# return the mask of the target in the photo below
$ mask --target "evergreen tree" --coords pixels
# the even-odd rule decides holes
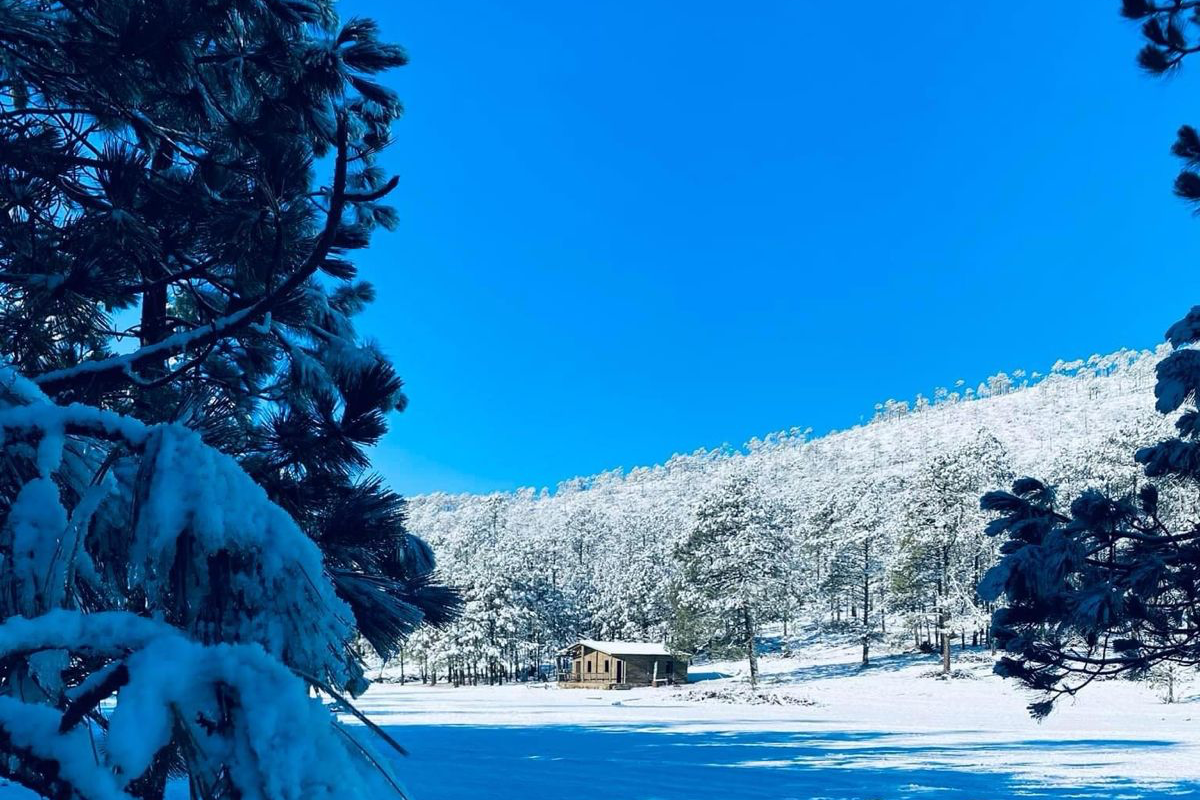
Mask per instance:
[[[832,573],[840,576],[851,599],[851,619],[857,629],[862,648],[861,664],[864,668],[870,664],[870,644],[882,638],[886,627],[886,607],[883,601],[882,584],[895,543],[894,521],[889,511],[895,499],[898,487],[892,481],[878,481],[854,486],[858,499],[844,521],[843,535],[838,537]]]
[[[675,552],[681,566],[678,590],[682,605],[718,629],[733,632],[747,654],[751,685],[756,685],[758,672],[756,643],[763,612],[781,592],[785,572],[785,555],[788,542],[779,521],[749,477],[740,475],[732,478],[716,492],[702,499],[696,513],[695,528]]]
[[[1167,339],[1178,349],[1158,364],[1157,410],[1169,415],[1192,403],[1176,420],[1178,436],[1137,451],[1136,460],[1161,486],[1146,482],[1138,491],[1112,496],[1092,488],[1079,496],[1064,514],[1059,508],[1054,488],[1029,477],[1015,481],[1010,492],[993,492],[982,497],[981,508],[999,515],[987,528],[990,535],[1003,535],[1002,557],[981,582],[978,593],[989,601],[1005,596],[1007,603],[993,614],[993,633],[999,645],[1010,654],[998,663],[996,671],[1046,693],[1046,698],[1030,706],[1034,715],[1045,716],[1059,697],[1073,694],[1097,679],[1126,674],[1147,676],[1173,665],[1200,664],[1200,533],[1187,494],[1200,478],[1199,411],[1194,407],[1200,388],[1200,362],[1191,346],[1200,341],[1200,306],[1168,330]]]
[[[91,0],[85,3],[0,0],[0,354],[11,366],[0,401],[5,459],[0,484],[1,615],[23,615],[0,626],[4,688],[0,703],[0,770],[47,796],[105,796],[109,788],[160,797],[170,770],[184,769],[196,794],[207,797],[374,793],[357,775],[364,757],[304,695],[304,686],[355,693],[365,687],[357,633],[386,658],[421,621],[445,622],[455,602],[434,580],[432,553],[404,529],[404,502],[369,474],[365,449],[386,432],[385,414],[404,405],[400,379],[377,347],[358,338],[352,320],[374,296],[350,258],[396,215],[380,202],[395,185],[375,163],[401,110],[398,99],[372,76],[406,61],[369,20],[338,21],[329,0]],[[156,658],[187,662],[172,695],[148,665]],[[41,721],[43,735],[30,737],[6,724],[23,716]],[[116,691],[118,710],[107,720],[98,704]],[[256,714],[269,716],[284,728],[256,732]],[[103,735],[105,760],[98,765],[88,736]],[[238,682],[253,673],[276,690]]]
[[[386,658],[421,619],[441,621],[453,598],[432,582],[429,550],[403,531],[403,501],[363,470],[370,466],[364,451],[386,432],[385,413],[406,403],[395,370],[377,348],[356,336],[352,318],[374,297],[370,284],[358,279],[350,254],[367,245],[373,228],[394,222],[394,211],[378,202],[395,186],[374,163],[402,109],[395,95],[369,76],[406,63],[403,49],[380,41],[370,20],[338,21],[329,2],[106,0],[85,5],[10,1],[0,5],[0,153],[0,353],[56,402],[77,402],[130,414],[146,422],[181,422],[233,457],[323,547],[340,596],[349,603],[367,641]],[[328,164],[328,182],[318,183],[316,164]]]
[[[943,675],[951,672],[951,641],[956,632],[965,639],[965,630],[971,628],[979,641],[979,628],[987,623],[986,605],[975,589],[983,573],[995,560],[994,548],[982,531],[986,520],[979,507],[978,498],[987,488],[1004,485],[1012,478],[1004,446],[991,435],[982,434],[955,450],[937,454],[923,467],[904,513],[900,548],[904,555],[896,565],[893,583],[899,602],[908,609],[912,623],[919,625],[921,616],[932,615],[942,662]]]
[[[1015,482],[1011,491],[985,494],[981,506],[1000,515],[988,526],[989,533],[1005,536],[1002,560],[990,571],[979,589],[989,600],[1004,595],[1008,603],[993,616],[994,634],[1009,655],[997,665],[997,670],[1047,694],[1030,708],[1035,715],[1047,715],[1056,699],[1075,693],[1095,680],[1123,674],[1145,675],[1176,665],[1200,664],[1200,524],[1170,501],[1193,490],[1200,479],[1200,359],[1200,306],[1167,330],[1166,338],[1175,350],[1157,365],[1156,408],[1163,414],[1176,414],[1177,436],[1137,451],[1136,459],[1153,482],[1115,497],[1098,490],[1085,491],[1063,514],[1053,488],[1029,477]],[[1159,75],[1178,68],[1200,34],[1200,4],[1192,2],[1153,3],[1146,0],[1124,0],[1123,15],[1144,21],[1142,30],[1148,42],[1139,55],[1140,65]],[[1190,201],[1200,201],[1200,138],[1193,128],[1181,128],[1174,151],[1186,164],[1176,183],[1176,193]]]

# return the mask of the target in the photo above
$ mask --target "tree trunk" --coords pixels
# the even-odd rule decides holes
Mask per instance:
[[[942,643],[942,674],[949,675],[951,671],[950,636],[944,631],[941,635]]]
[[[748,606],[743,606],[743,614],[744,632],[746,641],[747,653],[749,662],[750,682],[752,689],[757,687],[758,664],[755,646],[755,634],[753,618],[750,610]]]
[[[870,538],[863,538],[862,620],[862,667],[869,666],[869,641],[871,632],[869,627],[870,595]]]
[[[942,549],[942,573],[938,584],[939,604],[939,628],[942,638],[943,674],[948,676],[951,670],[950,653],[950,633],[948,628],[949,620],[946,610],[946,596],[948,592],[949,554],[949,547],[945,545]]]

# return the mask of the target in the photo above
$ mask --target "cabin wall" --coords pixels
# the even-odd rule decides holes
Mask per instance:
[[[573,659],[573,672],[584,681],[599,681],[616,682],[616,657],[609,654],[583,647],[583,654],[579,657]],[[605,670],[606,660],[609,668]]]
[[[657,662],[657,677],[660,681],[671,677],[675,683],[687,683],[687,664],[686,660],[664,656],[625,656],[626,672],[625,682],[634,685],[650,685],[655,675],[655,663]],[[673,672],[668,672],[667,664],[673,664]]]

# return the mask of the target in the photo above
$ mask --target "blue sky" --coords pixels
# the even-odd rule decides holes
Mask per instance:
[[[401,492],[482,491],[546,484],[615,467],[629,467],[794,426],[824,431],[856,424],[879,402],[1014,368],[1044,369],[1057,359],[1156,344],[1168,325],[1200,297],[1193,289],[1200,223],[1169,191],[1177,166],[1168,151],[1177,126],[1200,120],[1188,74],[1163,82],[1140,75],[1133,61],[1140,39],[1111,3],[1038,4],[1036,14],[1019,12],[1019,4],[943,3],[918,13],[905,4],[649,2],[489,2],[387,3],[352,0],[341,12],[376,17],[388,38],[409,48],[412,63],[389,78],[408,108],[385,164],[402,178],[394,199],[403,219],[397,232],[379,236],[360,264],[380,295],[361,327],[382,343],[406,379],[411,403],[375,454],[377,467]]]

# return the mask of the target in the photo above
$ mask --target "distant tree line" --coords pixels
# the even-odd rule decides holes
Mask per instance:
[[[674,458],[662,466],[603,474],[562,484],[553,492],[528,490],[488,495],[428,495],[410,499],[410,526],[438,550],[443,579],[461,588],[465,599],[462,618],[443,630],[421,630],[405,648],[408,676],[471,683],[530,679],[575,637],[664,640],[689,653],[746,658],[767,627],[783,633],[784,647],[804,621],[840,628],[861,641],[864,664],[882,639],[941,653],[948,671],[954,647],[990,645],[993,604],[976,593],[978,581],[997,560],[999,543],[984,532],[991,515],[979,508],[979,497],[1025,474],[1051,475],[1068,497],[1095,486],[1120,491],[1143,480],[1130,452],[1135,443],[1165,433],[1170,427],[1150,406],[1154,369],[1162,353],[1119,353],[1058,365],[1033,381],[989,380],[994,389],[967,399],[960,393],[935,392],[936,401],[899,406],[863,426],[813,439],[798,430],[751,442],[741,450],[723,449]]]

